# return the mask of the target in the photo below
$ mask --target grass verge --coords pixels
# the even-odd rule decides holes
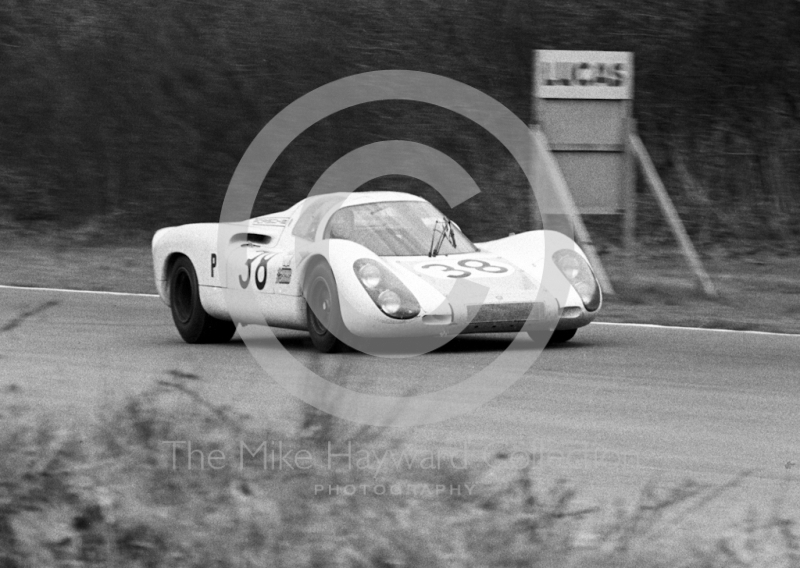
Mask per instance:
[[[616,296],[607,298],[599,321],[644,323],[739,330],[766,331],[784,333],[800,333],[800,254],[782,255],[760,252],[742,253],[718,252],[703,259],[718,293],[718,298],[706,298],[692,277],[690,270],[676,249],[664,248],[654,252],[640,254],[631,265],[620,252],[608,253],[602,258],[615,287]]]

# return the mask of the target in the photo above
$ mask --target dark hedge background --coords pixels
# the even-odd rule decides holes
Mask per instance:
[[[736,239],[796,241],[800,166],[800,8],[798,0],[664,0],[654,3],[631,0],[403,0],[235,0],[0,0],[0,219],[10,226],[74,226],[92,222],[117,231],[150,230],[169,224],[216,220],[229,178],[251,139],[278,110],[315,87],[357,72],[393,68],[438,73],[469,84],[498,99],[524,120],[529,118],[531,49],[633,50],[636,58],[635,111],[640,131],[694,236],[702,241]],[[280,159],[266,181],[255,213],[266,213],[287,207],[307,192],[319,174],[339,156],[371,140],[402,138],[431,144],[458,160],[477,180],[484,193],[455,210],[452,216],[475,236],[494,237],[530,227],[524,178],[501,146],[469,122],[440,109],[412,103],[374,103],[330,117],[299,138]],[[390,178],[373,182],[374,187],[414,189],[430,197],[433,191],[407,180]]]

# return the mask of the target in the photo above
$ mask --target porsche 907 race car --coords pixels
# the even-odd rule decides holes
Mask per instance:
[[[187,343],[227,342],[234,334],[236,322],[309,331],[313,345],[322,352],[337,351],[345,342],[357,348],[358,338],[450,338],[459,334],[527,331],[532,336],[545,330],[551,342],[565,342],[596,317],[602,302],[602,291],[585,254],[571,238],[553,231],[531,231],[488,242],[472,243],[458,227],[429,202],[417,196],[398,192],[357,192],[310,196],[284,212],[261,216],[239,223],[191,224],[157,230],[152,243],[156,285],[161,298],[170,307],[177,330]]]

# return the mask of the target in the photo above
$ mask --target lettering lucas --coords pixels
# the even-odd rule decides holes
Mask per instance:
[[[549,86],[596,86],[619,87],[625,83],[629,76],[625,64],[621,63],[610,64],[586,62],[542,62],[541,67],[541,74],[542,84]]]

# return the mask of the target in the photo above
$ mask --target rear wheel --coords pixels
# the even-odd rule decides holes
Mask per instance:
[[[337,287],[330,267],[324,263],[320,263],[311,269],[305,281],[304,290],[307,308],[307,324],[313,345],[320,351],[326,353],[339,352],[344,345],[335,334],[343,329],[340,312]]]
[[[169,284],[171,311],[176,328],[183,339],[189,344],[202,343],[223,343],[229,341],[235,331],[235,326],[233,322],[215,318],[207,313],[202,306],[199,295],[199,287],[196,272],[190,260],[185,255],[177,259],[170,272]]]

